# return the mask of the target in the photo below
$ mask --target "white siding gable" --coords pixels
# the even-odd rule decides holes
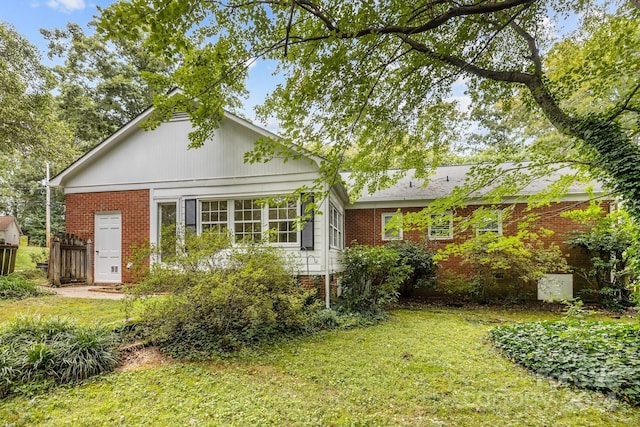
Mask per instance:
[[[253,143],[262,136],[251,128],[229,119],[225,119],[212,140],[197,149],[188,149],[188,135],[192,128],[189,120],[179,120],[165,123],[154,130],[146,131],[138,128],[106,148],[96,156],[69,173],[62,183],[67,192],[103,191],[130,188],[145,188],[190,182],[189,186],[210,185],[209,180],[269,177],[269,181],[288,180],[291,175],[317,174],[318,167],[312,159],[303,158],[286,162],[278,157],[266,163],[244,164],[244,154],[253,148]]]

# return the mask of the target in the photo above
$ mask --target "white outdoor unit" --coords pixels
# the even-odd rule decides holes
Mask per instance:
[[[565,300],[573,298],[573,274],[548,274],[541,278],[538,283],[538,300],[543,300],[548,302]]]

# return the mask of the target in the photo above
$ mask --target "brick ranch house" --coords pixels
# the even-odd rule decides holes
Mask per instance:
[[[133,245],[148,241],[158,243],[163,225],[174,224],[197,231],[225,227],[237,239],[247,237],[260,238],[265,231],[275,229],[277,244],[297,260],[298,273],[304,282],[320,275],[327,290],[334,274],[340,271],[339,253],[349,242],[378,245],[397,238],[420,241],[419,232],[411,231],[391,236],[383,227],[396,212],[416,211],[449,192],[465,178],[469,166],[441,166],[426,188],[406,177],[393,186],[350,203],[343,182],[324,189],[330,195],[317,203],[320,209],[297,231],[294,226],[295,219],[304,210],[301,201],[261,206],[257,202],[260,198],[284,196],[305,185],[311,186],[318,177],[321,159],[308,156],[287,160],[277,157],[265,163],[245,164],[243,157],[260,137],[278,137],[268,131],[228,112],[213,138],[200,149],[188,150],[188,135],[192,127],[186,115],[178,114],[152,131],[144,131],[139,126],[152,112],[148,109],[83,156],[50,181],[51,186],[63,189],[66,200],[66,231],[94,242],[94,278],[97,283],[129,283],[132,278],[128,265]],[[572,222],[557,216],[558,210],[588,203],[589,197],[583,188],[575,187],[559,202],[540,210],[540,225],[556,232],[549,240],[560,245],[565,252],[572,252],[565,243],[566,232],[574,227]],[[456,240],[471,238],[473,234],[458,235],[446,228],[427,233],[436,248]],[[466,267],[455,257],[442,266],[464,273]],[[516,223],[503,224],[495,222],[496,232],[508,234],[514,231]],[[526,204],[516,204],[512,219],[516,219]],[[547,184],[542,180],[528,189],[533,193]],[[475,206],[469,205],[461,215],[472,211]],[[579,260],[579,254],[571,254],[573,260]]]

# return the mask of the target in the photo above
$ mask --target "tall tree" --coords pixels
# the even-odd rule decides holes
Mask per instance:
[[[0,22],[0,154],[12,154],[14,150],[26,151],[39,155],[46,155],[56,151],[51,149],[57,142],[65,137],[65,129],[57,119],[57,113],[50,90],[53,84],[53,79],[47,68],[40,63],[40,55],[36,47],[32,45],[10,25]]]
[[[384,171],[399,158],[404,169],[416,168],[418,177],[426,177],[449,135],[450,125],[443,117],[453,82],[464,76],[474,102],[489,106],[511,98],[521,89],[527,92],[526,104],[537,108],[558,131],[589,157],[601,177],[624,198],[630,211],[640,219],[640,149],[621,122],[637,120],[640,103],[640,73],[638,55],[640,12],[634,2],[615,1],[604,5],[599,1],[483,0],[364,1],[359,2],[300,0],[224,1],[192,0],[135,0],[114,4],[103,12],[99,28],[113,35],[134,40],[146,34],[145,47],[167,59],[180,59],[171,81],[185,90],[179,97],[156,96],[155,125],[178,107],[188,112],[198,128],[192,135],[192,145],[199,146],[216,130],[224,107],[234,107],[238,95],[245,93],[246,61],[258,58],[278,60],[285,79],[260,108],[258,113],[277,117],[287,138],[303,143],[320,141],[333,144],[326,167],[327,177],[335,176],[347,147],[356,146],[355,187],[373,190],[391,182]],[[548,55],[558,35],[549,30],[549,24],[577,16],[582,17],[577,34],[594,42],[589,57],[577,58],[573,67],[558,75],[549,73]],[[574,88],[587,86],[590,77],[603,74],[613,65],[629,77],[612,88],[605,78],[585,110],[573,109]],[[248,158],[263,159],[274,151],[265,144]],[[616,36],[610,39],[596,30],[605,24]],[[426,151],[437,153],[426,157]]]
[[[166,92],[168,88],[160,83],[151,89],[142,76],[145,73],[152,73],[158,77],[168,73],[170,69],[166,62],[145,51],[138,40],[130,41],[116,40],[109,42],[100,34],[87,35],[79,25],[69,22],[65,28],[50,30],[42,29],[41,32],[48,41],[49,57],[53,59],[62,59],[63,63],[54,67],[52,71],[56,78],[57,101],[62,112],[61,117],[72,129],[76,143],[83,152],[101,141],[151,105],[155,91]]]

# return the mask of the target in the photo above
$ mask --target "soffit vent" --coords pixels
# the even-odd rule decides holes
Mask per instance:
[[[187,113],[180,112],[176,112],[175,114],[174,112],[170,121],[181,121],[188,120],[189,118]]]

